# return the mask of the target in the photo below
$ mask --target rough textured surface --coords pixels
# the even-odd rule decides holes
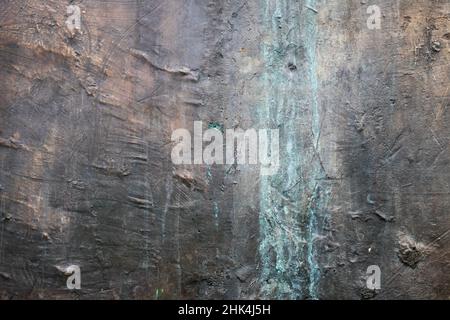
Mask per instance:
[[[347,1],[301,0],[123,0],[109,1],[1,0],[0,11],[0,298],[163,299],[173,298],[380,299],[450,299],[450,152],[449,76],[450,72],[450,4],[448,0]],[[218,128],[280,128],[281,164],[277,175],[263,177],[256,166],[195,165],[173,166],[170,157],[172,131],[180,127],[191,130],[196,119]],[[68,291],[60,265],[77,264],[82,268],[82,290]],[[375,292],[367,291],[364,278],[368,265],[379,265],[382,271],[382,290]],[[67,5],[78,4],[82,10],[81,31],[72,33],[65,25]],[[381,30],[367,29],[367,6],[377,4],[382,10]]]

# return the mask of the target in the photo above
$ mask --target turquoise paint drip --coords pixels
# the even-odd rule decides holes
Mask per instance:
[[[261,54],[266,70],[262,75],[261,84],[265,97],[264,101],[258,108],[259,125],[264,128],[280,128],[280,168],[275,176],[261,176],[260,189],[260,252],[261,266],[260,271],[261,295],[265,297],[297,299],[306,298],[318,299],[317,287],[320,275],[314,242],[317,231],[317,215],[323,206],[321,194],[322,187],[317,184],[317,178],[324,176],[316,156],[320,131],[320,116],[317,98],[318,87],[316,53],[316,32],[315,13],[310,10],[303,10],[305,6],[315,7],[315,1],[298,2],[294,0],[262,0],[264,33],[268,36],[261,46]],[[300,59],[302,50],[305,59]],[[295,64],[295,69],[287,68]]]

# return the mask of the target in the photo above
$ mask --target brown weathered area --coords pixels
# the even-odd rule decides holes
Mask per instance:
[[[257,123],[255,114],[264,93],[261,74],[271,72],[261,53],[261,43],[275,40],[265,33],[262,16],[262,1],[230,0],[221,1],[185,0],[125,0],[109,1],[1,0],[0,5],[0,299],[35,298],[111,299],[228,298],[280,298],[261,291],[262,282],[269,283],[273,279],[261,279],[259,171],[238,166],[173,165],[170,156],[172,131],[178,128],[192,129],[193,121],[202,120],[206,126],[218,123],[226,128],[251,128]],[[448,0],[316,1],[316,67],[321,132],[318,141],[321,165],[326,174],[324,184],[330,188],[329,199],[318,215],[320,222],[314,243],[319,271],[318,298],[363,299],[450,299],[450,89],[450,4]],[[82,274],[82,290],[69,291],[61,265],[79,264]],[[379,265],[382,271],[382,289],[376,293],[365,290],[365,273],[369,265]],[[71,33],[65,25],[67,5],[76,3],[82,9],[81,30]],[[368,30],[366,8],[372,3],[382,7],[382,30]],[[304,48],[296,52],[297,66],[291,61],[283,61],[287,74],[300,72],[308,63]],[[309,9],[299,10],[305,1],[285,1],[295,13],[280,18],[280,26],[289,19],[302,19]]]

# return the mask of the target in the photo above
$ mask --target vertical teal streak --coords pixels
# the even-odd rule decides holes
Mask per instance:
[[[305,44],[307,55],[307,59],[309,63],[309,72],[311,92],[312,129],[313,137],[313,144],[317,152],[320,132],[320,117],[317,98],[318,94],[317,64],[316,55],[317,41],[316,18],[316,13],[311,10],[307,10],[306,19],[306,29],[307,35]],[[317,299],[317,284],[320,274],[319,268],[317,264],[314,247],[314,235],[317,234],[317,221],[316,214],[314,207],[309,209],[308,234],[308,254],[309,276],[309,296],[313,299]],[[314,9],[316,5],[316,0],[308,0],[307,6]],[[317,186],[314,186],[312,203],[316,202]],[[320,176],[320,172],[316,172],[315,176]]]
[[[280,128],[280,168],[275,176],[261,176],[260,191],[260,249],[261,269],[260,273],[261,295],[270,298],[284,298],[297,299],[308,298],[317,299],[320,274],[317,259],[315,241],[318,231],[317,216],[322,210],[324,203],[321,185],[317,183],[324,174],[318,158],[320,127],[320,116],[318,100],[318,87],[316,51],[317,42],[316,13],[305,6],[315,7],[315,0],[298,1],[292,0],[262,0],[262,11],[264,32],[267,36],[261,47],[261,56],[266,68],[261,78],[261,86],[266,98],[258,107],[258,115],[261,128]],[[290,70],[287,64],[296,64],[297,70]]]

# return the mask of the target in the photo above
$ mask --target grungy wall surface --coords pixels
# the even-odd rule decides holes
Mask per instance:
[[[446,0],[119,0],[111,1],[89,0],[0,0],[0,298],[141,299],[191,298],[196,299],[450,299],[450,91],[450,2]],[[264,176],[256,165],[173,165],[171,133],[180,127],[192,131],[194,121],[202,121],[204,128],[279,128],[280,164],[277,174]],[[63,269],[69,265],[81,266],[81,290],[68,290]],[[366,289],[366,269],[373,264],[381,267],[381,290]],[[72,30],[67,26],[69,4],[81,8],[81,28]],[[375,4],[380,10],[380,29],[369,28],[370,9]]]

